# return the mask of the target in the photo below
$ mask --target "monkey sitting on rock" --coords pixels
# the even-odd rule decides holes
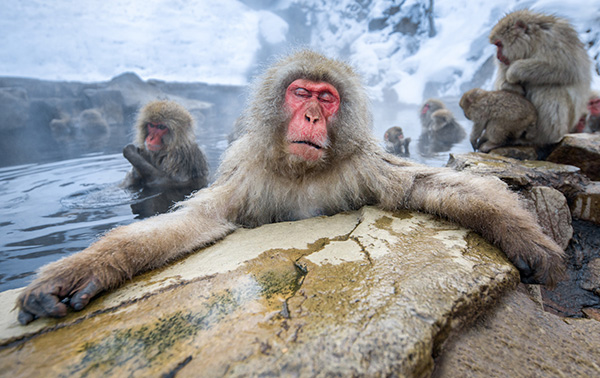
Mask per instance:
[[[156,189],[180,189],[184,188],[190,191],[205,187],[208,182],[208,166],[205,156],[196,143],[192,117],[187,110],[175,102],[163,100],[148,103],[140,112],[134,128],[135,134],[135,142],[124,147],[123,156],[134,166],[120,185],[130,188],[138,187]]]
[[[521,95],[507,91],[486,91],[482,89],[476,88],[468,91],[463,95],[459,103],[464,112],[465,116],[473,122],[473,126],[470,138],[471,145],[475,151],[488,152],[493,149],[507,145],[522,144],[527,142],[527,131],[536,127],[537,113],[533,105]]]
[[[525,98],[531,102],[537,111],[537,119],[536,126],[528,130],[526,143],[537,146],[551,145],[559,142],[566,133],[574,131],[579,121],[585,114],[590,92],[591,74],[591,64],[588,54],[575,29],[564,19],[551,15],[537,13],[527,10],[519,10],[506,15],[495,25],[490,34],[489,41],[497,47],[497,75],[494,89],[518,92],[523,90]]]

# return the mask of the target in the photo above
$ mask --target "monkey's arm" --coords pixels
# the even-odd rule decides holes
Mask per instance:
[[[200,191],[195,197],[183,203],[177,211],[160,215],[129,225],[116,228],[83,251],[49,264],[40,271],[38,276],[20,295],[17,301],[19,312],[18,319],[21,324],[26,324],[38,317],[61,317],[67,314],[67,302],[74,310],[79,310],[86,306],[92,297],[105,290],[117,287],[123,282],[130,279],[138,273],[162,266],[171,261],[223,237],[233,231],[237,226],[225,218],[228,204],[222,199],[226,196],[217,194],[219,188]]]
[[[521,280],[526,283],[540,283],[553,286],[561,279],[564,270],[563,251],[558,245],[542,232],[541,228],[530,213],[522,207],[516,194],[508,190],[505,184],[496,178],[479,176],[456,172],[448,169],[434,172],[424,170],[422,174],[417,173],[407,200],[408,207],[445,217],[479,233],[489,241],[499,246],[521,273]]]
[[[138,148],[132,144],[128,144],[123,150],[123,155],[132,165],[139,173],[145,179],[166,177],[165,173],[162,172],[145,159],[139,152]]]
[[[569,85],[575,83],[578,79],[578,74],[575,69],[576,65],[570,66],[566,65],[562,66],[555,63],[551,64],[547,59],[522,59],[511,63],[506,72],[506,80],[510,83],[516,84],[521,83],[525,84],[532,83],[536,85]]]

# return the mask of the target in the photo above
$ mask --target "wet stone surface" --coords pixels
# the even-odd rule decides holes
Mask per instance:
[[[11,307],[18,290],[0,293],[0,375],[19,376],[245,376],[318,375],[361,376],[384,375],[428,376],[433,372],[434,356],[449,335],[471,321],[492,305],[501,294],[514,288],[518,281],[518,274],[501,252],[473,233],[452,224],[424,214],[407,212],[388,213],[370,207],[357,212],[264,226],[253,230],[240,230],[214,245],[160,270],[142,275],[120,289],[102,296],[86,309],[59,320],[38,320],[25,327],[19,326]]]

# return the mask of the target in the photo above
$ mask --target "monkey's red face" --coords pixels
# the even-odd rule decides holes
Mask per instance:
[[[497,59],[504,64],[508,66],[509,64],[510,66],[510,60],[504,55],[503,54],[503,44],[500,40],[496,40],[493,44],[497,46]]]
[[[325,82],[315,82],[303,79],[298,79],[291,83],[286,90],[285,100],[286,108],[291,114],[291,118],[287,132],[288,151],[292,154],[300,157],[308,161],[316,161],[321,159],[328,142],[327,125],[339,109],[340,97],[338,92],[333,85]]]
[[[422,115],[426,114],[430,107],[429,103],[427,103],[422,107],[421,111],[421,115]]]
[[[166,125],[148,122],[146,125],[148,134],[145,140],[145,145],[147,149],[151,151],[156,152],[162,149],[164,145],[163,138],[168,132],[169,130]]]

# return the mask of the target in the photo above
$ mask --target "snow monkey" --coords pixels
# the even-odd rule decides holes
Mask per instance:
[[[419,138],[419,147],[422,152],[429,153],[448,151],[454,144],[459,142],[465,138],[466,133],[462,127],[456,120],[451,111],[447,109],[444,103],[437,99],[429,99],[421,106],[420,118],[422,129],[421,135]]]
[[[495,89],[513,90],[520,91],[521,85],[525,96],[536,108],[538,115],[536,127],[527,134],[530,144],[542,146],[559,142],[566,133],[573,131],[581,117],[586,113],[586,105],[589,98],[591,75],[591,63],[587,53],[575,30],[566,20],[550,15],[535,13],[528,10],[518,10],[503,17],[492,30],[489,38],[491,43],[497,46],[497,73]]]
[[[591,95],[587,106],[588,112],[586,123],[586,131],[591,132],[596,132],[600,131],[600,93],[593,91]]]
[[[205,156],[196,143],[193,125],[193,118],[187,110],[175,102],[162,100],[151,102],[144,106],[140,112],[134,128],[135,135],[133,144],[127,145],[123,151],[123,155],[133,166],[121,185],[125,187],[139,187],[160,189],[175,188],[199,189],[207,186],[208,168]]]
[[[387,151],[396,155],[405,157],[410,156],[409,147],[409,143],[411,142],[411,138],[405,138],[401,127],[395,126],[390,128],[385,132],[384,137],[385,146]]]
[[[513,144],[521,140],[527,140],[527,131],[535,126],[537,118],[537,113],[533,105],[521,95],[506,91],[486,91],[482,89],[476,88],[468,91],[463,95],[459,103],[466,117],[474,123],[470,137],[470,141],[474,151],[479,150],[483,152],[488,152],[493,149],[501,146]]]
[[[240,227],[254,227],[273,222],[297,220],[320,215],[331,215],[371,204],[385,210],[410,209],[427,212],[450,219],[476,231],[499,246],[519,270],[523,282],[555,284],[563,272],[563,250],[543,233],[530,213],[522,207],[516,194],[497,178],[478,176],[445,168],[431,168],[405,160],[385,152],[372,132],[372,117],[368,98],[360,78],[349,65],[309,50],[301,50],[277,62],[260,77],[251,89],[249,103],[240,120],[244,126],[244,133],[228,147],[214,183],[180,203],[174,211],[114,229],[86,249],[43,267],[38,276],[18,297],[19,321],[24,325],[38,317],[60,317],[66,315],[68,306],[80,311],[97,293],[117,286],[137,274],[163,265],[225,236]]]

